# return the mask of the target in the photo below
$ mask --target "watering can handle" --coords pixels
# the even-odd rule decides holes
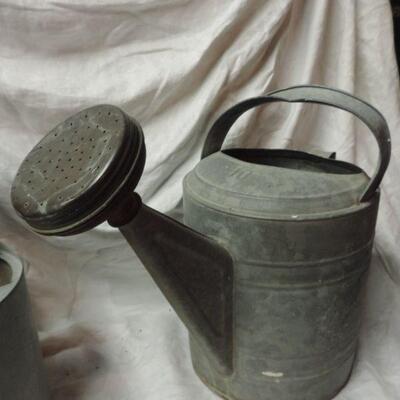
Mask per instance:
[[[370,200],[379,186],[390,160],[391,144],[389,129],[385,119],[379,111],[367,103],[345,92],[335,89],[319,86],[295,86],[289,88],[272,92],[264,96],[254,97],[241,102],[224,112],[216,121],[211,128],[206,139],[202,153],[202,158],[220,150],[222,145],[229,130],[235,122],[243,113],[252,108],[265,103],[281,101],[294,103],[301,102],[315,103],[324,105],[328,105],[348,111],[356,116],[367,125],[374,135],[379,147],[379,160],[378,165],[370,181],[368,186],[362,194],[360,199],[361,203]]]

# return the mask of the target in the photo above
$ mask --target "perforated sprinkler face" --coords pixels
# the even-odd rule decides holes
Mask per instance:
[[[136,186],[143,170],[145,155],[143,135],[139,124],[118,108],[110,105],[100,105],[85,110],[69,118],[49,132],[33,149],[21,164],[12,187],[12,202],[15,209],[28,224],[37,232],[50,235],[54,234],[62,235],[84,231],[104,221],[107,217],[107,211],[115,199]]]

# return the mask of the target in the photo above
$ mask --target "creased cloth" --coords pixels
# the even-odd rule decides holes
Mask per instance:
[[[400,242],[399,89],[398,70],[395,62],[391,12],[388,0],[102,0],[1,0],[0,5],[0,126],[1,144],[0,239],[29,261],[27,276],[34,317],[38,326],[53,400],[189,400],[207,400],[217,398],[198,379],[192,369],[188,347],[187,332],[118,231],[104,225],[84,234],[65,238],[41,237],[30,232],[12,210],[9,197],[10,186],[19,164],[35,143],[56,124],[83,108],[102,103],[116,104],[139,121],[144,130],[148,156],[145,171],[138,188],[145,202],[160,211],[172,211],[179,219],[183,176],[198,163],[207,130],[221,112],[241,100],[292,85],[313,83],[339,88],[370,102],[384,114],[391,129],[393,144],[392,160],[381,187],[382,194],[371,271],[369,276],[358,356],[351,379],[336,400],[398,400],[400,396],[400,258],[398,247]],[[302,149],[311,147],[326,151],[337,151],[337,158],[356,163],[371,174],[377,161],[377,146],[368,129],[348,113],[316,105],[272,104],[249,112],[234,125],[227,141],[226,146],[261,147]]]

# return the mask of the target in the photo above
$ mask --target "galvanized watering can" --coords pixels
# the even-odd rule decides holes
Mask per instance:
[[[225,398],[239,400],[323,400],[332,398],[348,380],[354,359],[360,320],[360,295],[369,265],[379,199],[378,187],[389,162],[390,138],[386,121],[376,109],[349,94],[328,88],[303,86],[289,88],[241,102],[220,116],[209,132],[203,151],[202,160],[184,180],[184,225],[146,206],[133,191],[142,173],[145,160],[144,138],[139,123],[114,106],[102,105],[85,110],[63,122],[46,135],[22,163],[12,188],[12,201],[16,210],[35,232],[46,235],[70,235],[85,231],[107,220],[113,226],[118,227],[188,328],[194,369],[206,385]],[[378,143],[380,154],[378,166],[371,179],[355,165],[298,151],[282,150],[238,149],[220,150],[229,129],[241,114],[253,107],[276,101],[321,103],[346,110],[357,116],[369,127]]]

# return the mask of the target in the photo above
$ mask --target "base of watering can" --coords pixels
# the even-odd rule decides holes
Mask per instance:
[[[197,375],[203,384],[211,391],[222,399],[225,400],[246,400],[241,398],[241,399],[231,396],[229,396],[225,393],[221,392],[215,387],[214,387],[207,382],[195,371]],[[343,385],[335,392],[327,398],[322,399],[324,400],[333,400],[342,390],[347,384],[350,378],[351,374],[351,372]],[[265,399],[261,399],[259,400],[263,400]],[[274,400],[276,399],[272,399],[270,400]],[[269,400],[271,399],[266,399]]]
[[[219,373],[213,368],[212,364],[206,361],[206,357],[204,352],[199,355],[195,348],[196,346],[191,343],[192,357],[192,361],[194,369],[199,378],[210,390],[223,399],[228,400],[332,400],[344,387],[347,383],[350,377],[355,357],[354,353],[343,363],[327,373],[301,380],[291,379],[284,380],[274,379],[267,379],[263,381],[257,379],[252,381],[236,372],[229,376],[225,376]]]

